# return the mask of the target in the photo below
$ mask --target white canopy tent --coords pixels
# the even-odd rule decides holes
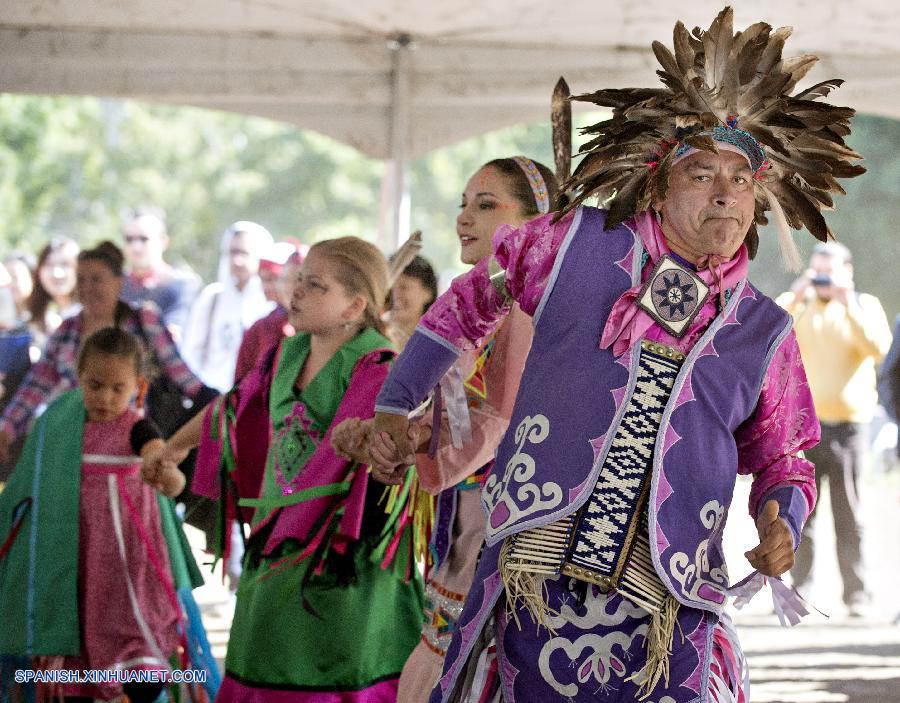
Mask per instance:
[[[0,5],[0,92],[96,95],[186,104],[270,117],[312,129],[354,146],[367,155],[390,160],[394,232],[402,236],[407,230],[404,177],[406,161],[438,147],[508,124],[547,119],[551,89],[559,75],[565,75],[575,93],[611,86],[651,85],[656,64],[648,46],[653,38],[669,41],[675,19],[705,27],[722,5],[720,1],[700,0],[678,8],[663,0],[571,0],[565,4],[534,0],[329,0],[16,0]],[[759,20],[797,27],[787,53],[815,52],[823,59],[808,79],[810,83],[834,76],[848,80],[834,100],[871,113],[900,119],[900,5],[879,0],[760,1],[735,7],[737,28]]]

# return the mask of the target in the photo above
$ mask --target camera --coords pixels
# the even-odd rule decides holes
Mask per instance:
[[[811,284],[816,287],[827,287],[832,285],[833,281],[832,277],[828,274],[822,273],[818,273],[811,278]]]

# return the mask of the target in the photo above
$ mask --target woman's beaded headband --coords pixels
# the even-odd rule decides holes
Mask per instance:
[[[549,195],[545,181],[539,170],[533,161],[523,156],[513,156],[513,160],[518,164],[525,174],[532,190],[539,213],[544,214],[548,213],[550,209]]]

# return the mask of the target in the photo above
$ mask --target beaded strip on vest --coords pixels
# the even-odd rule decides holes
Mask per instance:
[[[550,613],[544,590],[544,578],[564,575],[618,591],[624,596],[653,615],[647,639],[648,664],[637,677],[643,680],[645,693],[649,693],[662,676],[668,679],[668,659],[678,604],[668,593],[653,566],[648,535],[646,502],[649,494],[653,453],[663,413],[685,355],[672,348],[642,340],[636,383],[589,500],[579,511],[545,526],[525,530],[506,539],[500,556],[500,567],[512,616],[519,624],[515,606],[520,603],[529,611],[536,623],[549,627],[547,617]]]

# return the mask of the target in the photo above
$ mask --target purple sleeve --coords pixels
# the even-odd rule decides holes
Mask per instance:
[[[789,485],[776,488],[764,496],[759,504],[764,505],[769,500],[776,500],[779,505],[779,517],[783,518],[791,531],[793,544],[795,551],[799,545],[802,531],[808,512],[808,505],[803,491],[797,485]]]
[[[435,386],[460,353],[440,337],[425,329],[417,329],[396,361],[390,375],[377,396],[375,407],[376,412],[405,415],[418,406]]]
[[[506,226],[499,227],[493,238],[494,255],[478,263],[473,269],[454,280],[449,290],[437,299],[422,319],[416,332],[396,362],[377,400],[377,411],[404,415],[414,409],[437,383],[462,351],[475,349],[495,330],[510,310],[510,299],[517,302],[525,313],[532,316],[538,307],[550,280],[558,252],[573,222],[574,214],[570,213],[553,224],[551,214],[533,220],[516,229]],[[490,279],[494,264],[505,272],[505,283],[497,285]]]
[[[736,436],[740,474],[753,474],[749,506],[750,515],[755,519],[767,499],[775,498],[786,512],[785,519],[798,534],[816,501],[816,493],[813,464],[804,458],[800,452],[817,445],[820,435],[820,428],[794,333],[790,331],[783,339],[774,353],[764,378],[755,412],[737,431]],[[798,492],[802,499],[780,492],[781,488],[792,488],[791,494]]]

